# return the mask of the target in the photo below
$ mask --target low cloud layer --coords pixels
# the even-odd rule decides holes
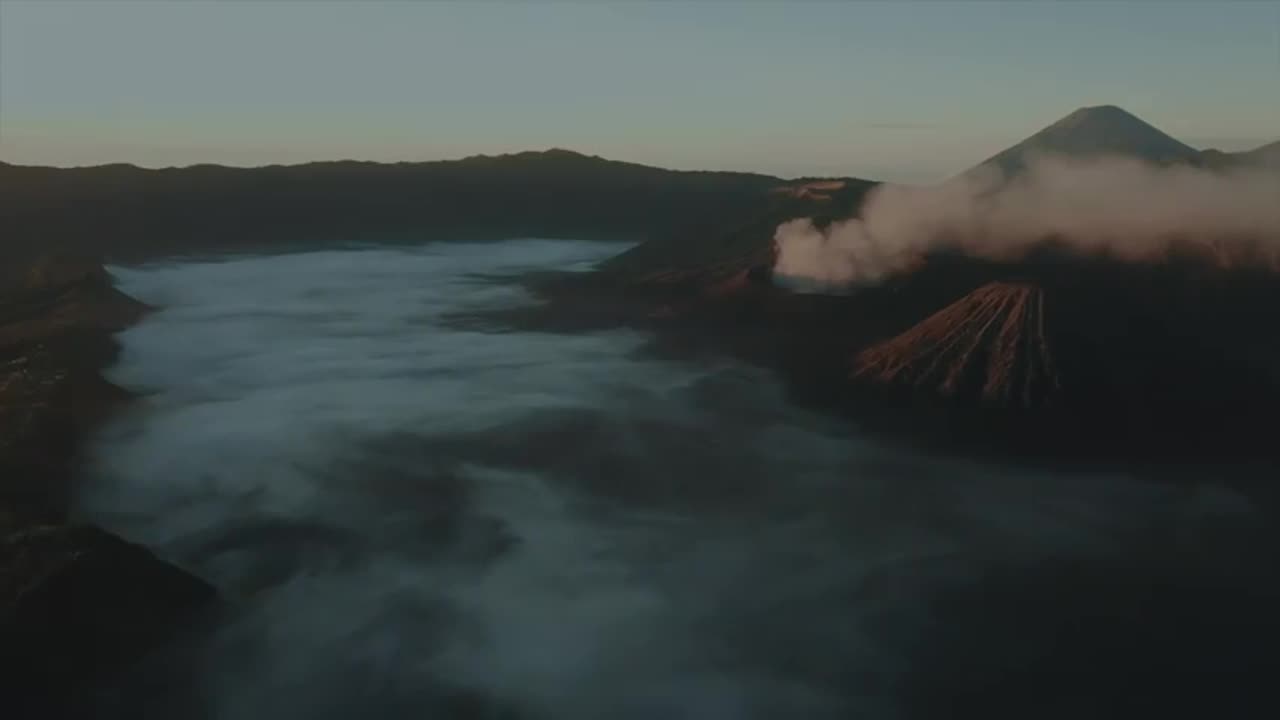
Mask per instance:
[[[958,249],[983,257],[1014,258],[1050,237],[1086,252],[1103,252],[1129,261],[1157,257],[1175,242],[1192,241],[1230,250],[1230,256],[1275,264],[1280,246],[1280,172],[1251,169],[1213,172],[1189,167],[1156,167],[1131,158],[1075,159],[1059,156],[1031,158],[1024,173],[1006,179],[997,170],[972,172],[935,186],[882,185],[871,192],[860,216],[819,229],[811,219],[795,219],[779,226],[774,237],[777,248],[776,276],[783,282],[833,288],[875,283],[915,265],[930,249]]]
[[[79,489],[79,512],[215,582],[230,602],[214,623],[193,625],[186,651],[112,679],[111,717],[202,717],[214,720],[318,720],[489,717],[570,720],[737,720],[1036,716],[1044,697],[1077,699],[1069,714],[1098,718],[1114,687],[1149,698],[1161,717],[1199,697],[1251,707],[1273,696],[1274,615],[1274,535],[1250,529],[1265,518],[1246,498],[1214,487],[1144,482],[1127,475],[1019,470],[903,451],[793,405],[768,373],[727,361],[681,363],[640,352],[645,336],[624,329],[582,334],[538,333],[477,323],[477,313],[535,302],[514,278],[530,270],[583,267],[622,249],[590,242],[522,240],[314,252],[116,269],[123,290],[162,308],[120,336],[122,351],[111,378],[147,396],[103,430]],[[1256,657],[1268,662],[1255,679],[1235,671]]]

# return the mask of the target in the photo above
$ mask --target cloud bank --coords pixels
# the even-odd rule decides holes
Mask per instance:
[[[1185,166],[1157,167],[1135,159],[1114,157],[1086,160],[1048,155],[1029,159],[1026,171],[1010,178],[986,167],[933,186],[882,185],[870,192],[860,215],[819,229],[811,219],[797,219],[781,224],[774,235],[777,254],[775,277],[784,284],[834,289],[875,283],[914,266],[931,250],[950,249],[996,259],[1014,259],[1049,238],[1086,252],[1104,253],[1126,260],[1157,259],[1175,243],[1200,243],[1213,248],[1222,260],[1276,263],[1280,245],[1280,172],[1250,168],[1216,172]]]

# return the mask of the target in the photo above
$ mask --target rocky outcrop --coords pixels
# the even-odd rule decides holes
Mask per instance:
[[[77,717],[95,685],[143,654],[180,621],[210,603],[215,593],[209,585],[136,546],[95,528],[73,523],[68,516],[68,500],[80,443],[93,426],[129,398],[127,393],[105,381],[99,374],[117,352],[111,334],[137,320],[147,308],[116,290],[99,262],[52,257],[11,276],[0,294],[0,703],[5,717]]]

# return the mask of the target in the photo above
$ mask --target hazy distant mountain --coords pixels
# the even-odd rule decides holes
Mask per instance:
[[[1198,163],[1200,152],[1170,136],[1119,107],[1107,105],[1080,108],[1022,141],[988,159],[969,172],[982,168],[997,167],[1007,175],[1016,174],[1025,168],[1029,159],[1040,154],[1059,154],[1074,157],[1120,156],[1135,157],[1155,164]]]
[[[1249,160],[1270,166],[1276,167],[1280,167],[1280,139],[1243,154]]]
[[[66,249],[117,258],[138,258],[195,251],[249,250],[326,242],[415,242],[433,239],[490,239],[531,236],[609,240],[643,240],[722,226],[726,219],[753,213],[784,180],[757,173],[675,171],[557,150],[417,163],[328,162],[247,168],[200,165],[183,168],[147,169],[122,164],[80,168],[25,167],[0,163],[0,223],[5,239],[0,249],[5,255]]]
[[[1205,150],[1202,154],[1205,164],[1210,167],[1220,168],[1233,167],[1254,167],[1275,169],[1280,170],[1280,141],[1276,141],[1248,151],[1236,152],[1225,152],[1215,149]]]

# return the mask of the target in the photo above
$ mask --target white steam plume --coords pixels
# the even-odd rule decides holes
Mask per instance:
[[[1006,180],[997,170],[969,173],[936,186],[921,187],[882,185],[870,191],[859,218],[836,222],[821,230],[808,218],[780,224],[774,237],[778,252],[774,276],[784,284],[832,289],[873,283],[910,268],[929,250],[948,248],[992,258],[1014,258],[1050,237],[1086,252],[1103,252],[1128,260],[1157,257],[1177,241],[1250,245],[1273,264],[1280,249],[1280,173],[1259,169],[1211,171],[1186,166],[1158,167],[1130,158],[1074,159],[1058,156],[1032,157],[1025,172]]]

